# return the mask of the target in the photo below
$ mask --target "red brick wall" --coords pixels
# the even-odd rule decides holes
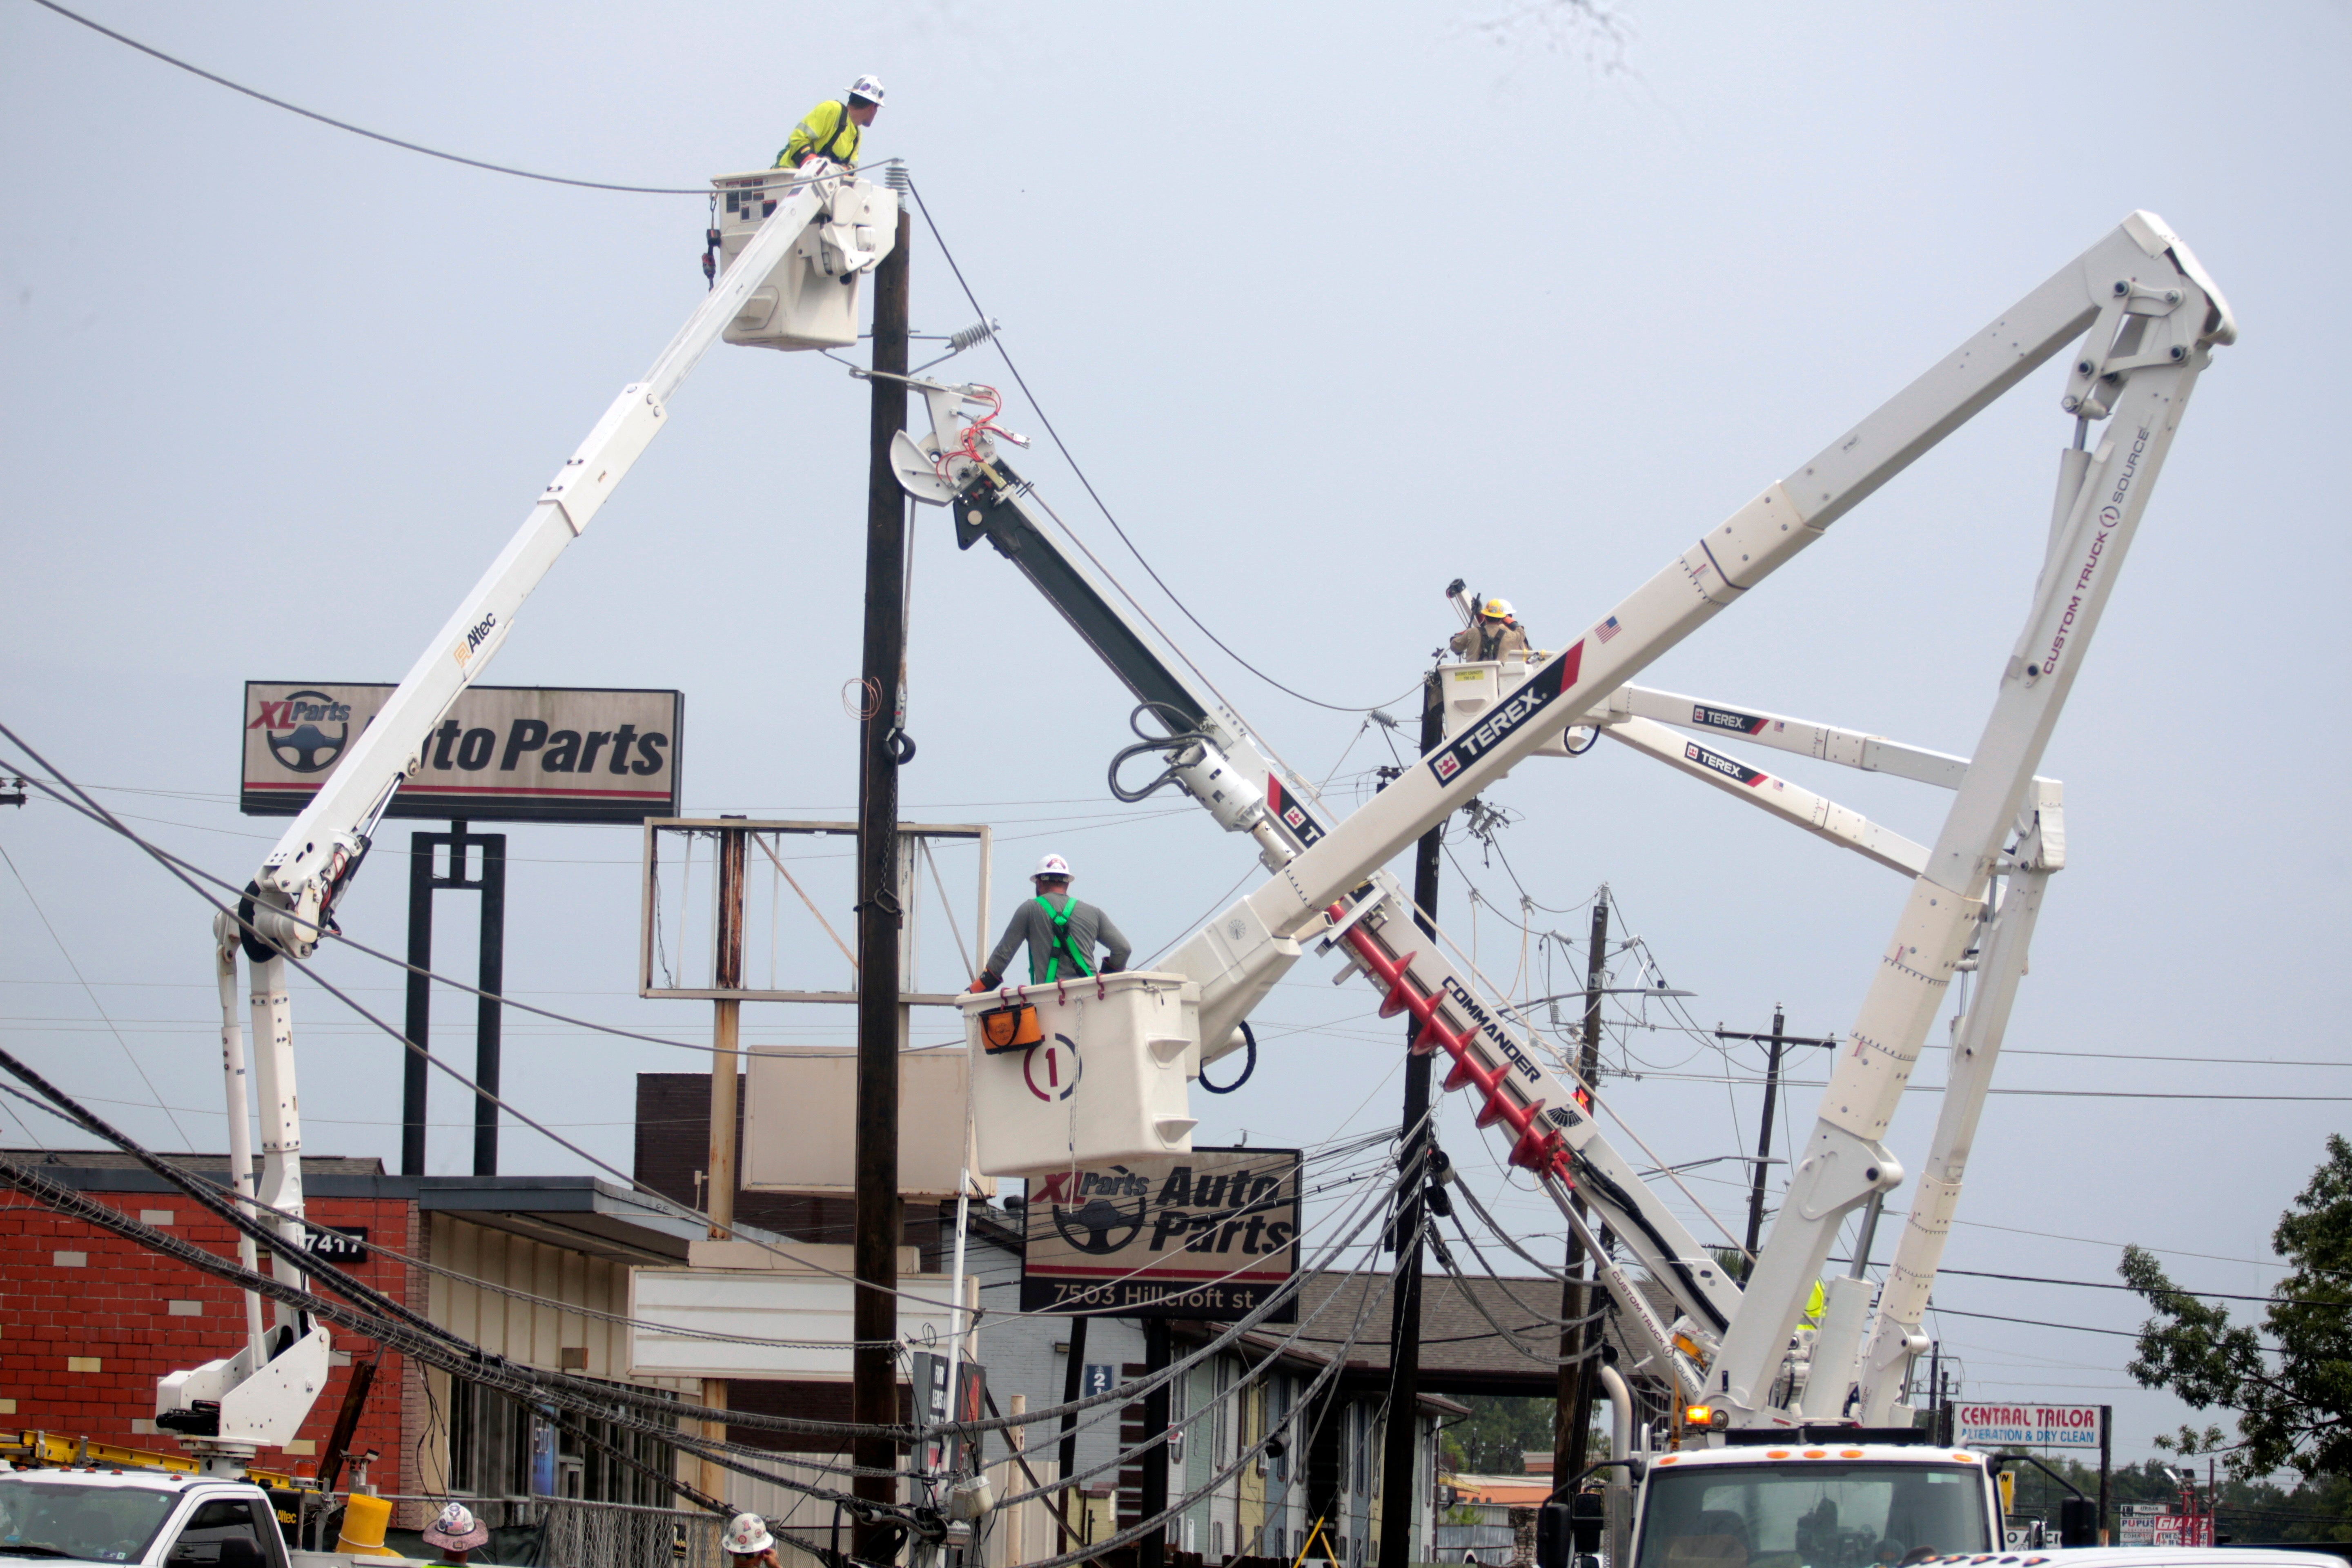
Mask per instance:
[[[173,1439],[151,1434],[156,1381],[167,1373],[234,1353],[243,1342],[243,1295],[234,1288],[106,1232],[53,1214],[18,1194],[0,1194],[0,1399],[15,1401],[15,1414],[0,1414],[0,1426],[45,1430],[147,1449],[176,1451]],[[387,1352],[380,1367],[351,1450],[382,1452],[370,1479],[383,1492],[405,1489],[401,1417],[404,1386],[402,1357]],[[180,1194],[96,1192],[89,1194],[138,1217],[142,1211],[171,1210],[173,1233],[228,1258],[236,1256],[235,1232]],[[321,1226],[365,1226],[371,1238],[407,1250],[414,1205],[395,1200],[311,1198],[306,1211]],[[310,1474],[332,1426],[352,1369],[337,1366],[300,1431],[312,1455],[265,1449],[256,1463]],[[424,1292],[404,1266],[372,1254],[364,1264],[346,1267],[366,1282],[421,1310]],[[363,1362],[374,1354],[375,1343],[335,1331],[335,1349]],[[73,1370],[71,1358],[96,1358],[98,1371]],[[84,1264],[59,1266],[58,1253],[81,1254]],[[173,1302],[198,1304],[194,1316],[171,1310]]]

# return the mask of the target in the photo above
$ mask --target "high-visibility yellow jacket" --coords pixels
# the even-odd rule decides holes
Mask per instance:
[[[794,128],[773,165],[778,168],[795,169],[810,155],[820,155],[838,163],[855,164],[860,139],[860,128],[850,119],[845,101],[826,100],[815,105]]]

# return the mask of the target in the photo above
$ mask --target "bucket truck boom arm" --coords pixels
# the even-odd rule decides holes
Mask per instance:
[[[1274,875],[1193,936],[1165,966],[1198,984],[1202,1058],[1234,1048],[1238,1026],[1318,936],[1385,989],[1383,1016],[1410,1011],[1421,1026],[1412,1048],[1450,1058],[1444,1088],[1475,1089],[1480,1126],[1507,1126],[1513,1162],[1545,1177],[1558,1199],[1572,1181],[1681,1307],[1705,1342],[1664,1353],[1689,1394],[1700,1369],[1739,1424],[1786,1424],[1768,1395],[1840,1219],[1900,1181],[1901,1166],[1879,1142],[1963,945],[2188,395],[2212,346],[2235,341],[2228,309],[2188,249],[2152,215],[2137,212],[1843,436],[1710,531],[1504,697],[1343,822],[1274,847],[1262,816],[1199,793],[1227,826],[1257,836]],[[1612,693],[1811,543],[1831,524],[2020,380],[2080,338],[2061,406],[2084,423],[2116,416],[2115,436],[2065,461],[2049,563],[1983,743],[1959,780],[1949,758],[1887,752],[1901,767],[1959,787],[1949,820],[1932,848],[1879,837],[1876,858],[1915,876],[1914,891],[1822,1106],[1819,1127],[1746,1290],[1722,1274],[1599,1137],[1585,1102],[1412,927],[1406,900],[1380,868],[1460,805],[1570,726],[1602,721]],[[930,386],[931,437],[902,440],[900,479],[919,499],[959,505],[959,527],[982,531],[996,507],[1026,492],[974,428],[959,430],[955,405],[982,389]],[[1666,1332],[1622,1275],[1612,1288],[1657,1352]],[[1023,556],[1028,535],[993,537],[1050,595],[1049,576]]]
[[[566,548],[586,527],[665,423],[668,400],[710,345],[752,313],[762,325],[777,314],[776,279],[797,284],[796,253],[845,283],[872,268],[896,241],[895,195],[845,175],[798,176],[722,176],[734,230],[758,226],[643,378],[625,386],[539,497],[520,528],[432,639],[377,715],[267,856],[238,909],[244,921],[216,921],[225,1071],[236,1194],[272,1205],[287,1246],[273,1249],[277,1276],[298,1284],[304,1245],[299,1118],[285,961],[313,953],[398,786],[419,767],[425,738],[504,644],[520,606]],[[293,1436],[326,1377],[328,1332],[281,1303],[271,1332],[261,1332],[257,1305],[248,1297],[247,1344],[234,1356],[166,1376],[158,1386],[156,1421],[215,1466],[235,1469],[258,1447],[279,1446]],[[257,1191],[248,1162],[243,1031],[234,1005],[236,950],[247,954],[263,1144]],[[844,314],[844,289],[819,295],[829,325]]]
[[[421,749],[448,707],[480,674],[501,647],[521,605],[562,552],[585,529],[664,425],[669,400],[703,355],[784,261],[811,226],[871,237],[875,246],[850,258],[856,268],[868,269],[890,249],[897,225],[872,217],[873,209],[896,204],[891,194],[843,176],[797,181],[782,191],[772,212],[640,380],[625,386],[574,454],[559,468],[509,543],[432,638],[388,700],[261,864],[249,913],[262,939],[247,938],[247,954],[260,960],[271,947],[302,958],[314,952],[339,893],[357,869],[371,834],[401,783],[420,766]],[[835,220],[834,210],[857,207],[856,226]]]

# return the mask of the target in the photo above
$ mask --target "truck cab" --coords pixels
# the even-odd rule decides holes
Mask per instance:
[[[1934,1558],[1999,1552],[2003,1540],[1998,1489],[1984,1457],[1968,1451],[1906,1445],[1813,1441],[1687,1449],[1657,1457],[1647,1466],[1640,1486],[1630,1563],[1615,1568],[1913,1568]]]
[[[164,1568],[292,1568],[270,1497],[256,1484],[163,1471],[89,1469],[22,1469],[0,1476],[0,1558]]]

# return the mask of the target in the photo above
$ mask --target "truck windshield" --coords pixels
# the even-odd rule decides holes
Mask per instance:
[[[102,1488],[0,1477],[0,1559],[69,1559],[98,1563],[129,1563],[142,1558],[180,1500],[176,1493],[142,1487]]]
[[[1697,1467],[1683,1470],[1652,1469],[1647,1484],[1636,1568],[1865,1568],[1916,1563],[1933,1555],[1991,1552],[1980,1475],[1971,1467],[1918,1464],[1811,1462]]]

